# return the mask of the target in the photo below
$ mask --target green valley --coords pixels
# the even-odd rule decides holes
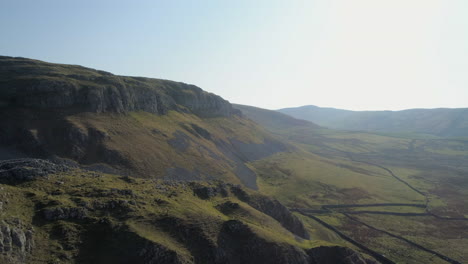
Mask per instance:
[[[304,154],[288,153],[279,153],[263,160],[254,162],[260,178],[260,190],[276,197],[299,213],[318,218],[336,228],[355,240],[400,263],[463,263],[468,257],[465,250],[461,249],[467,247],[467,235],[468,208],[465,201],[468,201],[468,166],[468,141],[458,139],[429,137],[417,134],[411,135],[374,134],[366,132],[340,131],[314,127],[310,125],[294,125],[290,123],[286,126],[271,125],[272,120],[283,122],[275,111],[266,116],[265,110],[247,106],[235,105],[255,121],[265,126],[272,132],[295,145]],[[431,229],[436,227],[439,234],[436,239]],[[435,255],[425,249],[433,250],[442,256]],[[247,114],[256,111],[263,114]],[[417,245],[407,243],[406,238]],[[390,236],[384,232],[388,232],[398,237]]]

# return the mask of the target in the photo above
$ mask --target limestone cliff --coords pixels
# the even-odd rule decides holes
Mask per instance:
[[[34,108],[39,109],[50,109],[66,111],[113,112],[121,113],[140,110],[156,114],[164,114],[171,110],[189,111],[202,116],[229,116],[241,112],[233,109],[229,102],[216,95],[204,91],[196,86],[178,82],[148,78],[119,76],[106,72],[78,66],[47,63],[29,59],[0,56],[0,107]]]

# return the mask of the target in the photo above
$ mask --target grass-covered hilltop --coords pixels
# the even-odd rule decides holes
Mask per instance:
[[[319,264],[324,263],[362,264],[371,263],[465,263],[468,259],[468,140],[448,134],[389,131],[367,132],[334,130],[278,112],[230,103],[193,85],[172,81],[138,77],[119,76],[106,72],[73,65],[56,64],[22,58],[0,57],[0,263],[233,263]]]

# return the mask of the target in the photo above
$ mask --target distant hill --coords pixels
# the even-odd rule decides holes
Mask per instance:
[[[335,129],[377,132],[392,133],[417,133],[426,134],[444,137],[468,137],[468,108],[448,109],[449,108],[426,109],[413,109],[398,111],[353,111],[331,108],[324,108],[311,105],[292,108],[284,108],[277,111],[301,119],[310,121],[322,126]]]

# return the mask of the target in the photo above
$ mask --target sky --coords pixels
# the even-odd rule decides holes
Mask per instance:
[[[81,65],[123,75],[152,77],[194,84],[205,90],[219,95],[233,103],[245,104],[270,109],[309,105],[356,110],[398,110],[411,108],[468,107],[468,4],[466,0],[231,0],[147,0],[143,1],[65,0],[0,0],[0,55],[27,57],[51,62]]]

